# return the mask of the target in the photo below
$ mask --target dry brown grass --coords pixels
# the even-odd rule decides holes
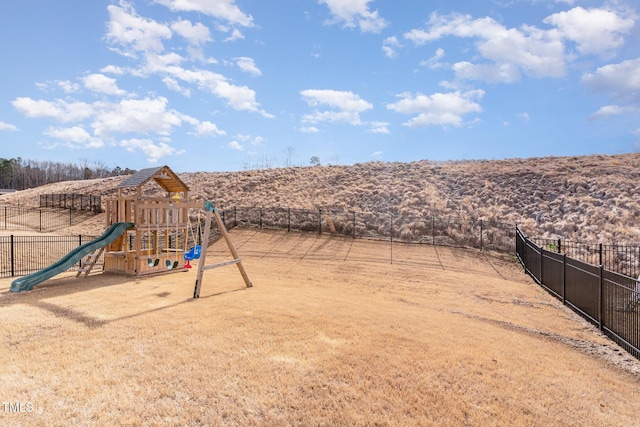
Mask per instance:
[[[7,402],[33,402],[33,413],[0,413],[0,424],[37,426],[170,425],[317,425],[534,426],[638,426],[640,364],[527,279],[512,259],[453,248],[395,245],[392,266],[390,244],[312,235],[233,230],[232,235],[255,287],[247,290],[234,266],[206,272],[200,300],[191,300],[195,271],[136,280],[120,276],[94,274],[82,281],[65,274],[22,294],[0,293],[0,357],[4,363],[0,378],[0,397]],[[221,260],[226,252],[221,242],[209,250],[208,261]],[[7,290],[11,280],[1,279],[0,288]]]
[[[388,163],[376,162],[346,166],[304,167],[258,170],[229,173],[200,172],[179,174],[191,188],[191,194],[200,199],[213,200],[219,207],[250,206],[305,208],[329,207],[366,212],[388,212],[416,221],[423,218],[451,216],[505,223],[511,226],[517,223],[531,236],[606,243],[635,244],[640,240],[640,229],[635,226],[640,210],[637,184],[640,179],[640,153],[611,156],[557,157],[487,161]],[[38,205],[38,194],[74,192],[107,196],[115,194],[115,187],[124,177],[53,184],[0,197],[0,204]],[[158,188],[150,185],[145,191],[150,194]],[[370,223],[377,221],[383,226],[385,219],[373,218]]]

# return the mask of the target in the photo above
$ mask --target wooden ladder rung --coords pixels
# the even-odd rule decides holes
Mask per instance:
[[[87,277],[88,275],[95,265],[100,256],[103,252],[105,248],[103,247],[94,251],[83,258],[77,271],[76,277]]]

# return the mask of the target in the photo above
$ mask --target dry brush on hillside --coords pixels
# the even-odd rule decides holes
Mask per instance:
[[[640,153],[611,156],[556,157],[521,159],[446,162],[422,161],[407,163],[390,163],[376,162],[342,166],[325,166],[282,168],[236,172],[201,172],[181,173],[180,177],[191,187],[191,195],[196,198],[212,200],[220,207],[242,206],[247,207],[282,207],[298,209],[331,209],[389,215],[406,219],[404,233],[413,232],[410,223],[419,224],[432,218],[455,218],[458,222],[470,224],[481,219],[487,223],[518,224],[529,235],[578,241],[597,241],[606,243],[637,244],[640,234],[635,221],[640,215],[640,207],[638,190]],[[57,183],[0,197],[0,204],[37,205],[39,194],[71,192],[107,196],[115,195],[115,187],[124,177]],[[146,191],[153,194],[157,187],[149,186]]]

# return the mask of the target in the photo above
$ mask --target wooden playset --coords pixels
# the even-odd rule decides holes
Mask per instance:
[[[106,208],[107,226],[121,222],[130,222],[135,226],[107,246],[104,253],[104,271],[138,276],[184,270],[185,262],[183,256],[186,250],[189,208],[202,208],[202,202],[188,201],[189,188],[167,165],[162,167],[143,169],[116,186],[118,193],[117,197],[105,200]],[[165,193],[165,197],[143,197],[143,186],[153,180]]]
[[[14,280],[11,285],[11,292],[28,291],[38,284],[69,269],[79,261],[78,277],[87,277],[100,255],[104,254],[103,272],[140,276],[181,271],[186,271],[191,268],[190,260],[200,259],[194,293],[194,299],[199,297],[204,270],[236,264],[247,287],[253,287],[217,210],[211,202],[188,200],[188,186],[167,166],[141,170],[117,186],[117,197],[106,199],[107,230],[100,237],[74,249],[57,262],[34,273]],[[233,259],[210,265],[205,264],[207,247],[213,217],[228,247]],[[190,221],[191,208],[206,212],[204,238],[199,234],[197,240]],[[143,185],[154,181],[165,193],[164,197],[143,197]],[[198,231],[200,222],[198,215]]]
[[[199,295],[204,270],[236,263],[247,287],[252,286],[236,250],[216,209],[211,202],[188,200],[189,187],[167,166],[140,170],[117,186],[118,194],[115,198],[106,199],[107,228],[116,223],[130,223],[134,225],[104,249],[104,272],[119,273],[138,276],[183,271],[191,268],[190,259],[202,257],[199,264],[194,299]],[[233,256],[232,260],[210,265],[205,265],[206,248],[212,219],[214,219]],[[200,242],[188,238],[193,231],[190,216],[190,209],[197,209],[206,211],[206,221],[202,241],[203,247],[193,247]],[[153,180],[165,193],[165,197],[143,197],[143,187]]]

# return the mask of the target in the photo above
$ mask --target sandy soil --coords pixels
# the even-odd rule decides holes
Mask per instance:
[[[0,412],[0,424],[37,426],[64,425],[480,425],[637,426],[640,409],[640,363],[533,283],[511,257],[453,248],[395,244],[317,235],[237,229],[231,232],[254,287],[247,290],[234,265],[205,272],[200,300],[192,300],[196,271],[141,278],[95,273],[83,280],[64,274],[19,295],[8,292],[11,279],[0,279],[0,358],[5,362],[0,377],[0,400],[31,410]],[[230,259],[222,241],[208,250],[207,264]]]

